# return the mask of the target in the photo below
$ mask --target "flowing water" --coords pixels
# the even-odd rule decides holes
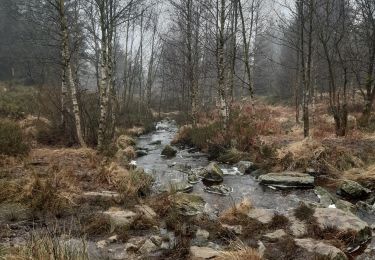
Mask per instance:
[[[260,185],[251,175],[237,175],[236,169],[230,165],[220,165],[225,174],[223,184],[233,188],[233,192],[228,196],[223,196],[206,192],[203,190],[204,186],[201,182],[194,186],[193,193],[201,195],[211,208],[216,211],[222,210],[231,206],[245,198],[249,198],[252,203],[255,207],[273,209],[282,212],[295,207],[302,201],[318,202],[318,199],[312,190],[299,190],[285,191],[273,190],[267,187]],[[156,181],[155,188],[159,190],[164,189],[169,186],[171,182],[185,180],[187,181],[187,174],[183,169],[187,167],[195,168],[209,165],[207,155],[199,152],[191,152],[191,149],[179,149],[175,158],[167,159],[161,156],[161,152],[165,145],[170,144],[178,129],[174,122],[165,120],[158,123],[154,132],[141,136],[138,142],[138,147],[144,148],[148,150],[148,155],[138,158],[136,162],[138,166],[142,167],[153,175]],[[151,144],[156,141],[161,141],[161,144]]]

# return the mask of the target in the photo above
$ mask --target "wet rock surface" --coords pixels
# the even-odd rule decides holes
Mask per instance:
[[[285,189],[292,188],[310,188],[314,187],[314,177],[307,174],[296,172],[282,172],[278,173],[270,173],[263,175],[262,174],[259,178],[261,184],[267,185],[283,189],[284,187]]]

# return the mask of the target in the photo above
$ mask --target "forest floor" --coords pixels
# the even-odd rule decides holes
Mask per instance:
[[[302,126],[294,123],[294,110],[286,106],[268,105],[258,100],[255,113],[248,102],[238,103],[228,130],[224,130],[218,121],[216,112],[200,114],[198,129],[183,125],[173,142],[175,149],[194,146],[209,154],[209,159],[235,166],[240,161],[251,161],[266,173],[292,171],[314,176],[316,186],[322,187],[319,204],[303,203],[287,212],[279,212],[272,209],[257,208],[247,199],[236,205],[228,205],[226,210],[214,213],[207,211],[203,201],[198,195],[181,193],[176,187],[170,187],[167,191],[155,193],[152,188],[154,179],[131,161],[138,156],[137,137],[143,133],[141,128],[134,128],[119,136],[114,149],[118,150],[114,157],[106,157],[91,149],[64,148],[44,146],[35,143],[29,154],[23,157],[2,156],[0,162],[0,259],[216,259],[348,259],[356,257],[360,259],[372,259],[375,255],[375,244],[370,242],[374,223],[362,221],[354,211],[373,213],[375,182],[375,133],[361,129],[356,125],[355,117],[350,118],[349,135],[343,139],[335,137],[331,117],[326,113],[327,108],[318,105],[311,129],[312,138],[303,138]],[[336,197],[335,192],[348,180],[352,180],[360,185],[352,188],[369,193],[366,198]],[[30,135],[30,126],[24,129]],[[328,206],[321,198],[329,200]],[[339,203],[346,206],[339,209]]]

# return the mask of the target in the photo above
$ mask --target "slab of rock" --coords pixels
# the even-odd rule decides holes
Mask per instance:
[[[368,196],[371,192],[372,191],[364,187],[358,183],[354,181],[349,180],[345,180],[340,186],[338,191],[341,195],[349,197],[353,199],[359,199]]]
[[[212,184],[219,184],[223,182],[223,172],[219,166],[216,163],[212,162],[206,167],[204,172],[202,174],[203,182],[211,185]]]
[[[180,193],[176,193],[178,194],[172,195],[172,198],[173,202],[173,206],[177,211],[180,214],[186,216],[192,216],[197,215],[203,212],[205,206],[205,202],[202,197],[199,196],[194,194]]]
[[[199,246],[203,246],[207,245],[208,241],[210,235],[208,231],[204,230],[205,229],[198,228],[198,230],[196,232],[195,237],[192,242],[195,245]]]
[[[236,166],[237,167],[239,172],[243,174],[249,174],[253,171],[257,169],[257,167],[252,162],[248,161],[241,161],[237,163]]]
[[[354,231],[355,237],[352,246],[357,246],[367,242],[372,237],[371,230],[368,224],[357,217],[353,214],[336,208],[315,208],[314,216],[321,229],[324,229],[328,227],[332,227],[341,232],[350,234]]]
[[[193,246],[191,247],[190,248],[190,259],[193,260],[214,259],[213,258],[220,256],[220,252],[216,250],[209,247],[203,247]]]
[[[146,219],[151,221],[155,220],[158,216],[156,212],[150,207],[147,205],[144,204],[140,205],[136,205],[135,207],[135,211],[141,216]]]
[[[353,204],[349,202],[344,200],[338,199],[335,203],[336,208],[340,209],[346,212],[350,212],[355,214],[357,211],[357,207]]]
[[[223,184],[219,185],[215,185],[204,187],[203,190],[208,193],[211,193],[223,196],[228,196],[229,194],[233,192],[233,188]]]
[[[311,239],[295,239],[296,245],[315,255],[322,256],[320,257],[325,257],[325,259],[339,260],[346,260],[348,259],[346,255],[339,249],[331,245],[318,241]]]
[[[270,209],[254,208],[256,209],[251,209],[249,213],[248,212],[248,217],[253,219],[257,220],[263,224],[267,224],[271,223],[272,220],[276,213],[274,210]]]
[[[189,193],[193,191],[194,186],[191,184],[185,181],[171,181],[170,185],[170,189],[171,189],[176,192],[180,192]]]
[[[330,194],[327,190],[319,186],[314,189],[314,193],[318,196],[320,204],[322,204],[323,207],[327,207],[330,205],[334,204],[335,200],[336,200],[333,195]]]
[[[295,215],[295,211],[296,210],[292,209],[288,211],[286,215],[289,220],[290,225],[288,226],[288,230],[290,234],[297,238],[301,238],[306,236],[307,234],[307,226],[305,222],[296,218]]]
[[[161,145],[162,143],[162,141],[160,140],[156,140],[151,142],[150,141],[149,145]]]
[[[148,152],[145,150],[136,150],[136,153],[137,157],[142,157],[148,155]]]
[[[108,217],[109,221],[110,222],[112,231],[117,227],[127,227],[131,225],[135,220],[138,215],[136,213],[129,210],[110,209],[110,210],[103,212],[104,216]]]
[[[161,155],[166,156],[168,158],[172,158],[176,156],[177,152],[178,151],[169,145],[166,145],[163,150],[162,149]]]
[[[221,224],[224,229],[237,235],[241,235],[242,233],[243,227],[240,225],[233,225]]]
[[[271,186],[279,188],[313,188],[314,186],[314,177],[307,174],[296,172],[281,172],[279,173],[270,173],[263,175],[259,176],[260,183],[262,184]]]
[[[263,238],[264,239],[271,242],[275,242],[279,240],[283,237],[287,235],[285,231],[283,229],[279,229],[271,233],[269,233],[264,235]]]
[[[149,239],[147,239],[139,249],[138,251],[139,253],[147,255],[147,254],[157,251],[159,248],[159,246],[157,245]]]
[[[119,193],[110,191],[102,191],[96,192],[93,191],[89,192],[84,192],[81,196],[82,199],[91,202],[110,202],[112,201],[119,202],[121,201],[121,197]]]

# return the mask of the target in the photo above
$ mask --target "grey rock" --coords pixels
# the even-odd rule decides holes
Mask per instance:
[[[157,251],[160,248],[149,239],[147,239],[144,243],[139,249],[139,253],[143,254],[147,254],[146,255],[153,252]]]
[[[195,237],[193,241],[193,244],[199,246],[204,246],[208,243],[209,235],[210,235],[208,231],[204,230],[205,229],[198,228],[198,230],[196,232]]]
[[[142,157],[148,155],[148,152],[144,150],[137,150],[136,153],[137,157]]]
[[[178,193],[174,195],[173,200],[173,206],[177,211],[180,214],[186,216],[192,216],[197,215],[203,212],[204,210],[205,205],[205,201],[199,196],[194,194]]]
[[[237,235],[241,235],[242,233],[243,227],[240,225],[232,225],[222,224],[222,227],[228,231],[233,233]]]
[[[313,216],[314,216],[321,229],[325,229],[327,227],[331,227],[335,229],[344,233],[355,233],[355,238],[351,246],[354,247],[360,245],[367,242],[372,237],[371,229],[367,223],[363,221],[353,214],[336,208],[316,208]]]
[[[310,188],[314,187],[314,177],[311,176],[307,174],[295,172],[282,172],[278,173],[270,173],[263,175],[262,174],[259,178],[261,184],[268,185],[279,188]]]
[[[212,259],[219,256],[220,254],[220,252],[216,250],[209,247],[203,247],[194,246],[190,247],[190,258],[191,260],[206,259]]]
[[[320,201],[320,205],[321,203],[323,207],[327,207],[333,204],[334,204],[336,199],[325,189],[321,187],[317,186],[314,190],[315,193],[318,197]]]
[[[161,154],[162,155],[168,158],[172,158],[176,156],[177,152],[178,151],[171,146],[170,145],[166,145],[162,151]]]
[[[371,190],[368,189],[364,187],[358,183],[354,181],[349,180],[345,180],[340,186],[338,192],[344,196],[347,196],[353,199],[359,199],[365,197],[371,193]]]
[[[219,184],[223,182],[223,172],[220,168],[216,163],[212,162],[206,167],[206,171],[204,171],[202,176],[203,178],[203,182],[209,184]]]
[[[318,241],[311,239],[295,239],[296,245],[304,249],[310,253],[323,257],[328,257],[329,259],[336,260],[346,260],[348,259],[346,255],[339,249],[333,246],[320,241]]]
[[[203,190],[208,193],[211,193],[223,196],[227,196],[231,193],[233,192],[233,188],[225,185],[223,184],[219,185],[215,185],[204,187]]]
[[[109,221],[111,225],[111,229],[112,231],[117,227],[127,227],[131,225],[135,220],[138,215],[135,213],[131,211],[127,210],[110,210],[103,212],[104,216],[108,217]]]
[[[249,161],[241,161],[237,163],[236,166],[239,169],[237,170],[243,174],[248,174],[255,170],[256,170],[256,168],[254,164],[255,163],[253,163]]]
[[[156,140],[148,144],[151,145],[161,145],[162,143],[162,141],[160,140]]]
[[[153,221],[158,217],[157,213],[150,207],[147,205],[143,204],[141,205],[137,205],[135,206],[135,210],[138,214],[139,215],[148,220]]]
[[[256,209],[251,209],[249,213],[248,212],[248,217],[253,219],[257,220],[263,224],[267,224],[271,223],[272,220],[276,213],[274,210],[270,209],[254,208]]]
[[[279,229],[275,231],[274,232],[265,234],[263,237],[265,240],[272,242],[275,242],[279,240],[283,237],[287,235],[285,231],[283,229]]]

